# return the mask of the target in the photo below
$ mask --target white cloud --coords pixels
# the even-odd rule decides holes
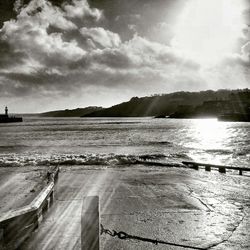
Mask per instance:
[[[107,47],[117,47],[121,44],[121,40],[118,34],[116,34],[112,32],[101,27],[89,28],[84,27],[80,29],[80,32],[83,37],[87,39],[91,39],[91,41],[95,44],[100,46],[104,48]]]
[[[249,63],[250,45],[247,38],[240,54],[231,54],[221,65],[214,65],[208,68],[187,57],[183,56],[183,52],[163,43],[150,41],[147,37],[136,35],[128,41],[121,41],[119,34],[102,27],[100,20],[102,12],[96,9],[91,8],[85,0],[74,0],[72,4],[66,4],[60,8],[53,5],[46,0],[33,0],[25,7],[21,9],[16,19],[5,22],[3,27],[0,31],[0,52],[2,56],[0,60],[0,66],[1,90],[6,89],[0,94],[18,96],[28,95],[38,92],[43,95],[58,93],[65,97],[65,93],[74,92],[81,93],[82,89],[99,87],[104,88],[117,89],[118,93],[122,89],[134,95],[139,93],[143,94],[179,90],[190,90],[211,88],[234,87],[236,81],[240,79],[239,87],[249,86],[245,73],[248,69]],[[167,24],[161,22],[158,28],[163,30]],[[13,57],[15,62],[11,63]],[[92,24],[88,22],[92,19]]]
[[[64,32],[75,27],[73,23],[64,18],[64,13],[58,8],[53,6],[45,0],[38,1],[34,0],[26,7],[22,9],[16,20],[13,20],[6,22],[0,32],[1,40],[5,41],[15,51],[26,53],[30,61],[36,61],[37,65],[41,65],[46,67],[57,66],[57,64],[62,65],[66,64],[70,62],[79,60],[86,52],[80,48],[74,40],[70,41],[64,41],[62,37],[63,33],[48,33],[48,28],[52,25],[64,30]],[[28,60],[26,59],[28,65]]]
[[[14,11],[16,12],[20,12],[18,11],[22,8],[23,2],[23,0],[16,0],[14,4]]]
[[[53,6],[49,1],[45,0],[32,0],[27,6],[22,9],[21,10],[19,14],[17,19],[19,20],[24,19],[28,19],[32,20],[39,21],[41,25],[46,26],[51,25],[60,29],[67,30],[76,29],[77,27],[73,22],[67,19],[65,13],[58,7]]]
[[[90,8],[88,2],[85,0],[73,0],[73,2],[72,4],[68,4],[64,6],[64,9],[66,13],[66,16],[72,18],[78,18],[82,19],[87,17],[91,17],[97,20],[99,20],[102,16],[102,12],[99,10],[95,8]]]

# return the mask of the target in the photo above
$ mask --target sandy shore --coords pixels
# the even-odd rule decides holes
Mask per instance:
[[[47,170],[46,168],[28,167],[30,168],[24,167],[7,167],[3,168],[0,168],[0,215],[7,211],[21,207],[30,203],[36,196],[41,190],[44,184]]]
[[[169,168],[164,169],[155,167],[135,166],[124,168],[95,169],[95,165],[87,167],[66,167],[62,168],[57,186],[56,201],[39,229],[25,246],[25,249],[80,249],[81,242],[80,237],[80,224],[82,200],[84,196],[95,195],[100,196],[101,218],[101,223],[110,230],[123,231],[129,234],[144,237],[180,244],[199,247],[206,249],[250,249],[250,235],[249,231],[250,221],[250,194],[249,190],[250,178],[214,172],[209,173],[202,170],[198,171],[185,169]],[[134,240],[121,240],[104,234],[100,236],[101,249],[186,249],[179,247],[173,247],[166,245],[157,245]]]

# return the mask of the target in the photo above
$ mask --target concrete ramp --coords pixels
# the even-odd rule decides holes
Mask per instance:
[[[118,232],[122,231],[130,235],[190,246],[204,248],[214,246],[213,249],[237,249],[237,240],[241,239],[241,249],[249,249],[249,234],[246,233],[249,220],[249,214],[245,214],[245,208],[249,202],[250,196],[248,191],[244,192],[250,184],[249,178],[233,177],[205,172],[191,171],[187,169],[164,169],[158,168],[150,169],[146,167],[137,168],[133,167],[117,169],[88,170],[77,168],[60,172],[60,177],[56,188],[55,203],[37,231],[25,246],[25,249],[47,250],[76,249],[81,249],[81,216],[83,205],[83,196],[100,196],[100,223],[112,233],[114,229]],[[107,250],[141,250],[150,249],[161,250],[165,249],[172,250],[186,249],[179,247],[153,244],[136,240],[123,240],[108,234],[101,234],[100,239],[100,249]],[[228,246],[220,248],[222,243]],[[246,232],[244,237],[241,232]],[[92,224],[88,220],[86,224]]]
[[[24,249],[28,249],[32,250],[37,249],[37,250],[60,249],[81,249],[81,242],[80,238],[81,232],[81,214],[82,202],[81,200],[77,200],[63,201],[57,200],[55,205],[53,209],[48,213],[47,213],[46,217],[36,233],[34,233],[32,238],[25,244]]]

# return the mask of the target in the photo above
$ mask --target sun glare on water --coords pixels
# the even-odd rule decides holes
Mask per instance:
[[[198,119],[192,121],[192,125],[193,129],[191,133],[193,139],[186,146],[197,149],[190,153],[191,157],[199,161],[203,161],[202,157],[205,156],[206,161],[213,164],[222,164],[221,160],[222,160],[224,154],[216,153],[216,154],[212,152],[216,152],[230,150],[230,147],[227,145],[230,144],[230,140],[231,134],[227,123],[220,122],[215,119]]]
[[[226,55],[232,53],[237,43],[238,38],[242,36],[243,22],[242,18],[243,4],[242,0],[189,0],[180,16],[175,28],[174,37],[172,41],[172,46],[181,51],[184,55],[201,63],[216,63]]]
[[[217,119],[197,119],[199,120],[195,120],[193,126],[194,126],[194,130],[193,137],[196,138],[197,142],[197,148],[204,149],[220,149],[224,148],[224,141],[228,139],[229,135],[226,128],[225,123],[218,122]]]

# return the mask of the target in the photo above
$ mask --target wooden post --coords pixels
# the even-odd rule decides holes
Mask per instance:
[[[197,164],[193,164],[193,167],[192,168],[196,170],[199,170],[199,166]]]
[[[205,166],[205,170],[207,171],[211,171],[211,166]]]
[[[97,196],[88,196],[90,197],[85,197],[83,200],[81,219],[81,249],[84,250],[99,250],[99,201],[99,197]]]
[[[226,168],[224,167],[219,167],[219,172],[222,173],[226,173]]]

